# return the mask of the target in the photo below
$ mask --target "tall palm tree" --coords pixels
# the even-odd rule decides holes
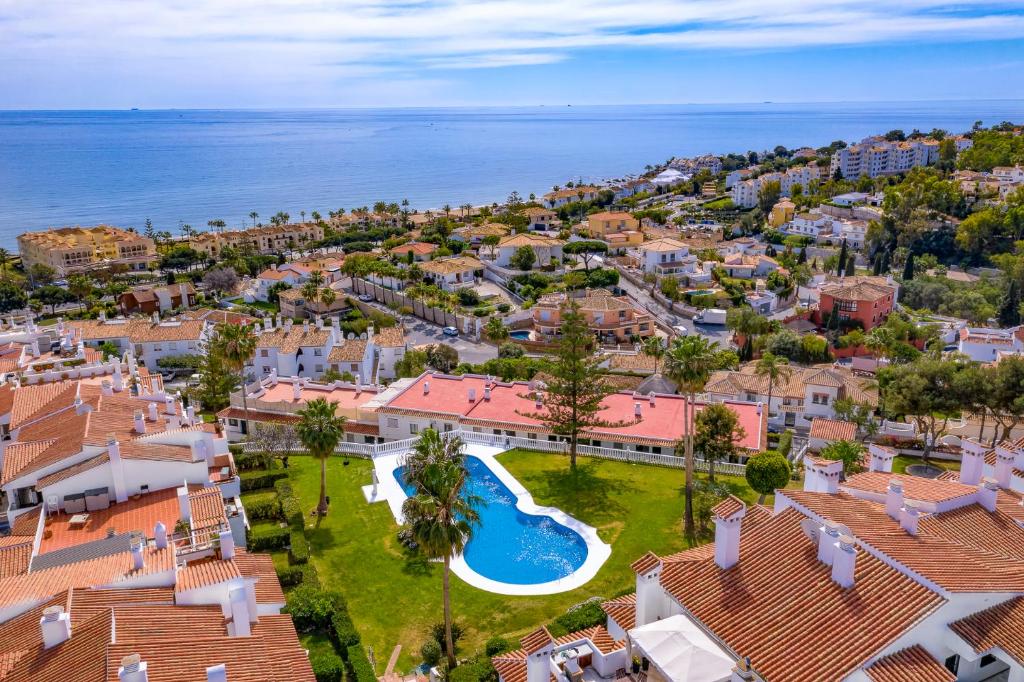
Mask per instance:
[[[328,509],[326,491],[326,460],[335,450],[344,434],[345,417],[336,415],[337,402],[329,402],[323,398],[318,398],[307,403],[305,407],[297,412],[300,420],[296,427],[297,434],[301,442],[310,454],[320,460],[321,469],[320,484],[320,496],[317,510],[318,520],[327,514]]]
[[[406,480],[415,487],[415,494],[404,502],[403,514],[420,549],[428,559],[443,559],[443,603],[445,630],[445,651],[450,671],[456,667],[453,637],[450,592],[450,564],[453,557],[461,554],[472,535],[473,528],[480,519],[476,510],[482,499],[464,489],[469,474],[465,468],[462,440],[456,437],[443,440],[435,429],[425,429],[406,462]]]
[[[792,375],[793,371],[789,365],[787,359],[766,351],[758,361],[755,366],[755,374],[760,377],[768,377],[768,403],[767,408],[769,418],[771,415],[771,403],[773,396],[773,392],[776,382],[783,380],[788,381]]]
[[[685,498],[684,531],[688,538],[693,538],[695,529],[693,507],[694,449],[694,431],[695,395],[703,388],[711,373],[719,364],[719,353],[718,344],[698,335],[675,337],[665,356],[666,376],[675,381],[686,398],[683,405],[685,452]]]
[[[661,338],[655,335],[653,335],[644,339],[641,349],[642,354],[654,359],[654,374],[658,374],[658,364],[665,355],[666,348]]]
[[[236,372],[241,376],[241,388],[243,404],[244,425],[243,433],[247,435],[249,425],[246,392],[245,367],[253,358],[257,344],[257,337],[253,328],[247,325],[220,323],[215,327],[215,335],[210,345],[210,351],[218,355],[229,370]]]
[[[258,212],[254,211],[249,212],[249,217],[253,220],[253,224],[254,228],[256,226],[256,222],[259,216]]]

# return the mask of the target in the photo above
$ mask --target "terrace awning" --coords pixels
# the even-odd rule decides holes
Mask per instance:
[[[634,655],[645,656],[666,679],[675,682],[722,682],[730,679],[735,662],[734,658],[710,638],[690,619],[683,615],[677,615],[632,629],[628,633]]]

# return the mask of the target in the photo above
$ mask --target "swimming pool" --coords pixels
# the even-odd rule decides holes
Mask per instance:
[[[478,510],[480,522],[474,529],[474,533],[463,554],[467,566],[480,575],[493,581],[515,585],[534,585],[559,580],[577,571],[587,560],[588,544],[580,534],[547,516],[528,514],[517,508],[517,498],[480,458],[466,455],[466,467],[469,473],[468,490],[485,500]],[[393,475],[408,497],[415,490],[403,480],[404,467],[393,470]]]
[[[531,332],[528,330],[517,330],[509,332],[510,338],[522,340],[529,340],[531,337]]]

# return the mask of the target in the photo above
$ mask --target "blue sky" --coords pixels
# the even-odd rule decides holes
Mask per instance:
[[[1024,2],[825,0],[485,0],[103,0],[75,1],[3,0],[0,13],[0,108],[188,108],[591,104],[1024,98]]]

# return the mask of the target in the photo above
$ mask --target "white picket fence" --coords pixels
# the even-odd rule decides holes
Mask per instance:
[[[443,437],[459,436],[465,442],[507,449],[518,448],[568,454],[569,444],[565,442],[479,433],[461,430],[453,430],[442,434]],[[676,468],[685,468],[684,458],[673,455],[584,445],[577,445],[577,452],[581,456]],[[373,459],[382,456],[406,453],[414,447],[418,439],[411,438],[376,444],[341,442],[336,451],[347,455]],[[744,476],[745,466],[737,463],[719,462],[714,465],[717,474]],[[695,456],[695,470],[707,472],[708,462]],[[245,449],[252,452],[255,448],[255,443],[247,443]]]

